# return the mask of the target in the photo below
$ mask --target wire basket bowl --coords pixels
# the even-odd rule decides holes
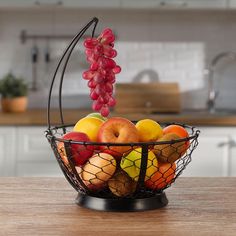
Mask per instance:
[[[55,71],[50,88],[48,102],[48,128],[45,133],[53,151],[57,161],[64,175],[68,181],[78,193],[76,203],[81,206],[97,210],[114,211],[140,211],[154,209],[162,207],[169,203],[164,190],[172,185],[190,162],[192,153],[198,144],[198,138],[200,131],[188,125],[178,124],[188,131],[189,136],[185,138],[172,139],[168,141],[122,143],[106,142],[108,143],[95,142],[89,142],[64,139],[63,136],[67,133],[73,130],[74,124],[70,125],[65,124],[63,115],[62,104],[62,87],[66,69],[73,50],[88,29],[93,26],[92,31],[92,38],[99,19],[93,18],[72,40],[63,54]],[[51,124],[51,100],[53,87],[58,73],[60,78],[59,91],[59,110],[61,125],[52,127]],[[77,156],[83,160],[84,156],[91,156],[82,163],[77,163]],[[161,124],[162,128],[171,124]],[[61,71],[59,75],[59,68]]]

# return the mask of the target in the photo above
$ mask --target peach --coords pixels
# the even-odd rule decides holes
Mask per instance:
[[[86,163],[82,168],[82,171],[81,176],[84,182],[88,187],[93,189],[97,187],[102,186],[112,177],[116,170],[116,161],[112,155],[105,153],[98,153],[89,158],[89,159]]]

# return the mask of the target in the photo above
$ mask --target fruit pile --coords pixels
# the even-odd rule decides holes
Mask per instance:
[[[140,174],[142,154],[142,143],[144,142],[148,145],[147,162],[145,173],[144,182],[145,188],[151,191],[159,191],[169,186],[173,181],[175,177],[179,159],[186,154],[186,152],[190,145],[189,141],[178,140],[189,136],[186,129],[179,125],[170,125],[162,128],[156,121],[149,119],[144,119],[139,121],[135,124],[125,118],[117,117],[105,118],[99,113],[92,113],[77,122],[73,128],[73,131],[67,133],[62,137],[64,140],[79,141],[79,144],[69,142],[69,148],[65,149],[64,142],[58,142],[57,146],[60,157],[66,168],[71,172],[71,163],[75,168],[79,176],[88,189],[95,192],[103,190],[109,191],[115,196],[123,197],[132,196],[136,189]],[[126,143],[126,145],[118,145],[122,143]],[[157,141],[161,143],[156,144]]]
[[[121,69],[115,62],[112,58],[116,57],[117,52],[114,48],[115,37],[111,29],[107,28],[102,31],[98,38],[85,38],[84,45],[86,49],[85,52],[88,61],[90,65],[90,69],[83,73],[83,78],[88,81],[88,86],[90,89],[90,97],[93,101],[92,107],[94,111],[99,111],[103,116],[107,117],[109,113],[109,107],[115,106],[116,102],[113,96],[113,85],[115,82],[115,74],[120,73]]]

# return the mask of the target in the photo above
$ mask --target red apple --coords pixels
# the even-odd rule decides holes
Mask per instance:
[[[94,150],[94,146],[90,145],[76,144],[70,144],[70,152],[74,161],[75,165],[80,166],[84,164],[93,154]],[[77,132],[73,131],[68,133],[63,136],[63,139],[68,140],[84,142],[90,142],[90,140],[86,134],[81,132]],[[65,149],[64,143],[60,142],[59,141],[58,148],[59,152],[64,163],[67,165],[69,164]]]
[[[100,128],[98,134],[98,140],[99,142],[120,143],[133,143],[138,142],[139,139],[138,132],[135,126],[132,122],[127,119],[120,117],[113,117],[104,122]],[[132,149],[131,146],[107,146],[103,145],[105,146],[100,146],[100,148],[103,152],[108,153],[115,157],[119,161],[123,154],[128,152]]]

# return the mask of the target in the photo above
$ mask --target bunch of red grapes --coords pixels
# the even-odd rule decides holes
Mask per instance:
[[[114,75],[120,73],[121,69],[112,58],[116,57],[117,52],[114,48],[115,37],[111,29],[107,28],[102,31],[102,33],[96,38],[90,37],[85,39],[84,43],[86,56],[88,61],[90,65],[90,69],[83,73],[83,78],[88,81],[88,86],[90,89],[90,96],[93,101],[92,107],[94,111],[99,111],[103,117],[107,117],[110,111],[110,107],[115,106],[116,102],[113,96],[113,85],[116,79]]]

